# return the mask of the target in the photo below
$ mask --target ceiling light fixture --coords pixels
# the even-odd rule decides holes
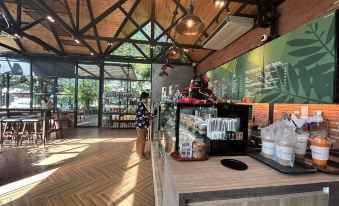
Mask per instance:
[[[18,39],[23,38],[21,36],[16,33],[15,32],[14,37],[16,37]]]
[[[174,44],[167,50],[167,51],[165,55],[166,58],[171,59],[177,59],[181,58],[182,55],[178,47]]]
[[[108,42],[106,43],[110,46],[113,46],[113,42]]]
[[[53,23],[56,21],[52,18],[52,17],[48,15],[46,18],[48,18],[46,19]]]
[[[176,31],[180,34],[188,36],[195,36],[200,34],[204,31],[205,27],[205,26],[201,19],[195,15],[193,13],[193,9],[194,9],[192,0],[191,0],[189,5],[187,8],[187,14],[179,20],[179,21],[176,26]]]
[[[214,0],[214,5],[219,7],[223,7],[225,4],[225,0]]]
[[[185,52],[189,52],[189,49],[187,48],[183,48],[184,53]]]
[[[95,54],[93,52],[89,52],[91,53],[89,54],[93,56]]]
[[[77,39],[73,40],[78,44],[80,44],[80,41]]]

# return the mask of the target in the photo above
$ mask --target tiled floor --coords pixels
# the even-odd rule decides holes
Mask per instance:
[[[40,146],[28,145],[21,147],[7,146],[0,155],[0,200],[0,204],[17,205],[60,205],[64,206],[77,205],[140,205],[150,206],[154,205],[154,195],[152,177],[151,160],[139,159],[135,153],[135,130],[103,130],[90,128],[92,129],[73,129],[64,132],[67,139],[50,141],[46,147]],[[16,180],[26,178],[20,182]],[[147,149],[149,152],[149,145]]]

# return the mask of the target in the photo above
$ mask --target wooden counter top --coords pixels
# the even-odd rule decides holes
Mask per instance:
[[[313,183],[339,181],[339,175],[331,175],[318,172],[317,173],[298,175],[293,175],[283,174],[267,166],[248,156],[224,157],[210,157],[210,159],[206,161],[186,162],[182,162],[174,160],[168,154],[167,159],[170,166],[177,189],[180,193],[225,190],[229,190],[247,188],[267,187],[288,185],[305,184]],[[225,158],[233,158],[242,161],[248,165],[248,170],[244,171],[238,171],[227,168],[220,164],[220,160]]]
[[[275,190],[276,194],[280,194],[287,193],[279,190],[288,190],[288,192],[299,192],[300,189],[307,190],[306,184],[310,186],[309,191],[322,190],[322,187],[337,185],[335,190],[339,193],[339,176],[321,173],[319,172],[310,174],[294,175],[283,174],[267,166],[248,156],[224,157],[210,157],[208,161],[185,162],[176,161],[167,154],[165,164],[165,193],[171,183],[174,188],[170,195],[179,201],[181,206],[188,199],[203,200],[204,198],[211,199],[217,199],[222,196],[235,196],[243,194],[249,194],[253,196],[258,195],[267,194]],[[238,171],[227,168],[220,164],[220,160],[225,158],[231,158],[240,160],[247,164],[249,168],[245,171]],[[317,185],[317,189],[313,188]]]

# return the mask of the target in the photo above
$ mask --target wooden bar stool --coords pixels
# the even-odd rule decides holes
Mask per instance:
[[[22,119],[23,126],[22,127],[21,138],[20,145],[22,145],[22,143],[23,137],[27,137],[27,140],[33,139],[34,143],[37,144],[38,136],[40,134],[41,134],[39,130],[39,126],[43,119],[41,118],[28,118],[26,119]]]
[[[3,124],[4,122],[4,127],[2,136],[3,136],[1,143],[1,146],[3,146],[3,142],[5,138],[6,137],[11,138],[11,139],[16,141],[17,145],[19,145],[20,139],[21,138],[19,132],[20,132],[21,120],[23,119],[19,118],[7,118],[2,120]]]

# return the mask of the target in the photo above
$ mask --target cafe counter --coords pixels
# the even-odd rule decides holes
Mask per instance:
[[[339,206],[339,176],[326,174],[318,172],[310,174],[294,175],[281,173],[267,166],[248,156],[220,157],[211,157],[206,161],[194,161],[186,162],[173,160],[168,153],[164,158],[163,191],[163,206],[182,206],[186,205],[193,206],[221,205],[226,206],[245,206],[249,205],[262,206],[273,205],[296,206]],[[220,160],[224,158],[233,158],[242,161],[248,165],[248,169],[244,171],[233,170],[225,167],[220,164]]]

